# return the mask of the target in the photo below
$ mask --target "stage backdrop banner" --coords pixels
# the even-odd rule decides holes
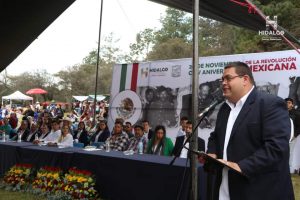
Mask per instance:
[[[126,121],[130,121],[133,124],[140,123],[144,119],[148,119],[153,130],[159,124],[165,125],[167,129],[167,135],[174,141],[179,128],[180,117],[184,116],[191,117],[191,92],[192,70],[192,58],[167,60],[129,64],[118,64],[114,66],[111,89],[109,116],[109,126],[111,131],[115,118],[122,118]],[[300,56],[293,50],[272,52],[230,55],[203,57],[199,57],[199,92],[198,96],[199,100],[198,111],[199,113],[213,102],[217,98],[223,97],[220,88],[220,79],[223,73],[224,68],[229,62],[240,61],[247,63],[250,67],[253,73],[256,83],[257,89],[279,96],[283,98],[290,97],[295,100],[296,105],[300,106]],[[207,140],[215,125],[216,115],[219,108],[217,106],[200,125],[198,132],[199,136]]]

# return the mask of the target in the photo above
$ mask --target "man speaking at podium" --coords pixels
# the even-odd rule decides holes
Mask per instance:
[[[214,199],[225,200],[287,200],[294,199],[293,189],[289,169],[289,141],[291,129],[289,116],[284,100],[278,97],[265,93],[256,90],[253,76],[251,71],[247,64],[240,62],[234,62],[225,67],[222,79],[222,89],[226,102],[222,105],[218,114],[215,130],[211,134],[208,143],[208,149],[207,153],[211,156],[242,173],[243,175],[224,167],[217,170],[217,178],[213,196]]]

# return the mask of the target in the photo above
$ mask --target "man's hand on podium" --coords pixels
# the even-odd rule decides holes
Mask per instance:
[[[218,159],[219,161],[232,168],[238,171],[238,172],[242,172],[238,164],[234,162],[227,161],[222,159]]]

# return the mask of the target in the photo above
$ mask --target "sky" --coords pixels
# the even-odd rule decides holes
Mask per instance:
[[[6,68],[9,75],[17,75],[27,71],[41,70],[45,69],[52,74],[71,66],[81,63],[84,57],[88,55],[90,51],[97,48],[97,42],[98,40],[101,0],[77,0],[60,16],[28,47]],[[134,42],[136,34],[146,28],[161,28],[159,20],[164,14],[166,7],[162,5],[146,0],[103,0],[103,7],[101,40],[112,32],[115,39],[121,39],[116,45],[124,52],[129,52],[129,44]]]

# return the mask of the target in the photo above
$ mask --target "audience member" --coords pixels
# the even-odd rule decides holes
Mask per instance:
[[[191,121],[187,121],[183,126],[184,131],[185,129],[184,135],[183,135],[176,137],[175,145],[173,151],[173,155],[183,158],[187,158],[188,152],[187,148],[188,150],[190,147],[190,142],[187,142],[185,145],[186,148],[182,148],[182,147],[184,143],[187,139],[191,135],[193,130]],[[205,151],[205,141],[199,137],[198,138],[198,151]]]
[[[34,122],[30,125],[30,129],[29,133],[25,139],[25,141],[29,142],[33,142],[35,138],[35,134],[37,134],[38,128],[37,124]]]
[[[73,147],[73,136],[71,135],[70,128],[68,125],[64,125],[61,130],[61,134],[59,136],[57,140],[50,142],[48,142],[47,146],[56,146],[69,147]]]
[[[22,120],[21,124],[16,133],[12,133],[11,131],[12,135],[11,133],[10,138],[13,140],[17,140],[19,135],[20,135],[21,139],[21,140],[25,140],[27,137],[29,133],[28,122],[27,120]]]
[[[148,144],[147,151],[148,154],[153,154],[157,155],[170,156],[172,155],[173,148],[173,144],[170,138],[166,137],[166,130],[164,126],[160,125],[158,125],[157,127],[156,125],[154,137],[151,138]]]
[[[133,130],[131,122],[127,122],[129,121],[125,122],[124,129],[124,133],[125,131],[129,138],[130,138],[134,137],[134,133],[133,135],[132,130]]]
[[[180,127],[177,134],[177,138],[179,136],[184,136],[185,135],[185,131],[186,123],[188,122],[188,118],[185,116],[184,116],[180,118]]]
[[[152,129],[150,129],[150,125],[148,120],[143,120],[142,124],[144,131],[144,133],[148,140],[149,140],[153,137],[154,133]]]
[[[128,142],[128,135],[122,131],[123,129],[123,124],[120,122],[115,122],[114,131],[112,135],[112,136],[107,139],[107,142],[109,142],[110,147],[112,150],[123,151],[126,149]]]
[[[90,143],[97,142],[104,142],[110,137],[110,133],[108,128],[107,123],[105,120],[102,120],[98,123],[96,132],[93,134],[90,140]]]
[[[83,143],[85,147],[87,144],[88,146],[88,134],[86,130],[85,129],[85,124],[83,121],[79,122],[78,127],[78,128],[75,132],[74,130],[74,135],[73,137],[75,142]]]
[[[44,138],[44,141],[47,142],[52,142],[57,141],[61,134],[60,125],[58,120],[56,119],[54,120],[52,120],[51,129],[50,133]]]
[[[135,152],[136,153],[138,153],[138,146],[139,142],[142,142],[143,144],[143,153],[146,153],[147,151],[147,144],[148,140],[146,136],[144,135],[143,128],[141,125],[136,125],[135,124],[134,129],[135,136],[129,139],[129,144],[128,142],[127,150],[131,150]]]

